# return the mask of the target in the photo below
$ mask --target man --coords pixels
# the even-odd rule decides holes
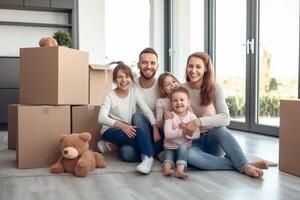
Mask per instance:
[[[159,66],[158,61],[158,56],[156,52],[153,48],[146,48],[139,54],[139,58],[138,67],[140,70],[140,77],[136,80],[137,86],[140,90],[145,101],[153,112],[155,113],[155,111],[156,101],[158,97],[157,80],[155,77],[156,71],[157,71]]]
[[[155,75],[159,67],[158,59],[158,55],[153,48],[148,47],[141,51],[139,55],[138,67],[140,71],[140,76],[135,80],[136,84],[142,96],[147,104],[151,110],[155,113],[156,105],[156,101],[158,97],[157,78],[156,80]],[[144,133],[148,135],[152,139],[153,143],[154,156],[157,156],[163,149],[163,142],[162,133],[159,134],[157,127],[152,127],[149,121],[143,114],[139,112],[133,115],[132,124],[142,129]],[[139,161],[140,157],[139,152],[136,152],[131,146],[125,145],[120,148],[120,154],[123,160],[128,161]]]

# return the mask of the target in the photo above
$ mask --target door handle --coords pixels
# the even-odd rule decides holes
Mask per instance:
[[[246,53],[248,56],[251,50],[251,54],[254,54],[255,50],[255,48],[254,44],[255,46],[254,39],[253,37],[251,40],[247,40],[246,43],[242,44],[242,46],[246,46]]]
[[[254,39],[253,37],[250,42],[249,40],[249,42],[251,54],[254,54],[255,50],[255,46]]]

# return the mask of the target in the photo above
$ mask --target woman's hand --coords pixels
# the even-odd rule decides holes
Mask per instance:
[[[125,125],[121,128],[129,138],[134,138],[136,135],[136,128],[135,130],[136,126],[130,126],[132,125],[123,124]]]
[[[198,128],[199,130],[201,126],[201,121],[199,119],[195,119],[195,120],[188,122],[190,123],[184,124],[184,125],[182,129],[183,129],[183,134],[191,137],[196,130],[197,132]],[[194,121],[197,120],[199,121]],[[199,124],[200,126],[198,126]]]
[[[117,122],[113,125],[117,128],[123,129],[121,130],[130,138],[134,138],[136,135],[136,126],[129,125],[118,121],[119,122]]]
[[[183,135],[191,137],[194,132],[190,131],[186,128],[187,124],[182,122],[179,124],[179,128],[183,130],[182,131]]]
[[[200,130],[201,125],[201,121],[198,119],[194,119],[196,120],[191,121],[188,123],[186,125],[185,130],[186,128],[189,132],[190,131],[194,132],[198,130],[198,127]]]
[[[186,123],[182,122],[179,124],[179,128],[181,129],[185,129],[186,127]]]
[[[161,138],[159,132],[159,131],[156,125],[153,125],[153,138],[154,142],[156,142],[160,140]]]
[[[173,119],[174,118],[174,114],[172,113],[173,112],[168,111],[164,112],[164,115],[163,116],[165,120],[169,119]]]

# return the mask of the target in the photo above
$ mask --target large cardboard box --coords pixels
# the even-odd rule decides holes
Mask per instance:
[[[44,47],[42,48],[39,47],[35,48],[20,48],[20,104],[37,104],[41,105],[46,104],[54,105],[67,104],[71,104],[75,105],[88,104],[88,53],[74,49],[62,47]]]
[[[298,176],[300,176],[300,100],[280,100],[280,122],[279,139],[279,169],[282,171]]]
[[[8,106],[8,149],[12,150],[16,150],[16,144],[18,128],[18,123],[16,123],[18,120],[18,106],[14,104],[12,104]]]
[[[102,102],[105,95],[108,91],[112,89],[112,71],[109,67],[102,65],[90,64],[89,67],[89,104],[92,105],[100,105]]]
[[[76,133],[87,132],[91,133],[92,137],[91,141],[90,142],[90,149],[97,151],[97,142],[101,139],[101,135],[100,131],[102,127],[100,123],[98,121],[98,116],[100,108],[100,106],[96,105],[86,105],[82,106],[72,106],[72,133]]]
[[[34,168],[47,167],[56,162],[60,154],[59,148],[60,136],[63,134],[70,134],[70,124],[71,126],[70,117],[71,115],[70,110],[70,106],[43,106],[21,105],[9,105],[10,116],[16,116],[9,121],[9,126],[15,127],[15,133],[8,133],[16,136],[17,164],[18,168]]]

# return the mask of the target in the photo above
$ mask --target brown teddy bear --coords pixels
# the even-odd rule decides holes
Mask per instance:
[[[61,139],[60,147],[61,155],[57,162],[51,166],[51,173],[61,173],[65,172],[74,173],[76,176],[83,177],[88,175],[90,171],[94,170],[96,168],[104,168],[106,164],[103,155],[97,152],[92,152],[89,148],[89,142],[91,139],[91,133],[85,132],[80,134],[76,133],[67,135],[63,135]]]

